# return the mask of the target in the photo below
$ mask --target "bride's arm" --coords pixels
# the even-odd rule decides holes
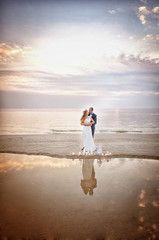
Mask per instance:
[[[81,120],[81,125],[88,126],[89,126],[93,123],[85,123],[82,121]]]
[[[94,124],[95,122],[92,117],[91,119],[91,124]]]

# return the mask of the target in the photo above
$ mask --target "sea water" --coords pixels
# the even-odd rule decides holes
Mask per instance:
[[[66,133],[81,133],[82,127],[80,124],[80,118],[82,114],[82,109],[0,109],[0,135],[15,134],[43,134]],[[159,133],[159,108],[154,108],[152,109],[94,109],[97,116],[96,134],[101,133],[134,133],[145,134],[143,133],[152,134]]]

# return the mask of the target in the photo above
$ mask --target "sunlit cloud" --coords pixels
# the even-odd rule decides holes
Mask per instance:
[[[149,22],[150,23],[152,19],[159,19],[159,14],[158,16],[159,10],[159,6],[153,7],[155,8],[149,8],[149,10],[147,6],[140,6],[138,9],[137,15],[140,20],[142,24],[145,24]]]
[[[152,9],[152,12],[157,13],[159,13],[159,6],[155,7]]]
[[[140,6],[142,7],[138,7],[140,8],[138,9],[141,14],[147,15],[151,13],[147,8],[146,6]]]
[[[19,61],[20,63],[22,60],[22,59],[31,54],[32,54],[32,48],[30,47],[25,47],[23,48],[17,45],[12,46],[8,44],[4,43],[1,43],[0,46],[0,64],[3,63],[3,64],[6,63],[10,62],[11,63]]]
[[[140,15],[139,18],[140,19],[142,24],[144,24],[148,21],[146,21],[146,17],[144,15]]]

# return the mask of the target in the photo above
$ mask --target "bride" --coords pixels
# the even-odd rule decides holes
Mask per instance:
[[[82,133],[83,139],[84,148],[83,153],[90,153],[92,154],[95,149],[96,151],[96,146],[95,146],[93,137],[92,136],[91,125],[95,123],[95,121],[89,116],[88,115],[88,110],[84,110],[83,113],[83,114],[80,120],[81,121],[81,125],[83,125],[83,129]]]

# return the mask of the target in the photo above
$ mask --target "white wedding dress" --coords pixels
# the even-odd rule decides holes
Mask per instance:
[[[84,148],[83,153],[91,153],[91,155],[96,148],[93,137],[92,138],[92,133],[91,126],[84,126],[83,124],[83,129],[82,133],[83,139],[83,144]],[[89,123],[91,122],[91,118],[89,115],[84,121],[84,123]]]

